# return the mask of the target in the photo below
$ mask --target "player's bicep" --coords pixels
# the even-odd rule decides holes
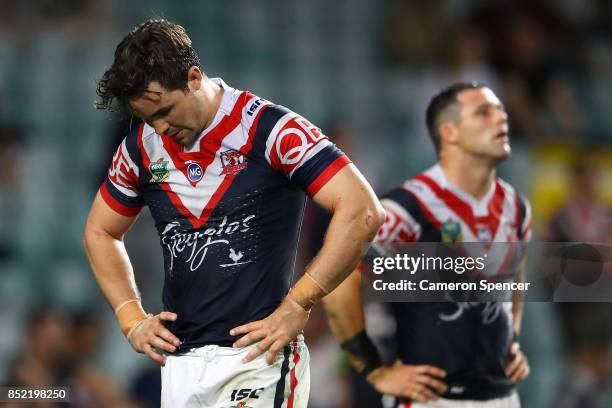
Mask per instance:
[[[341,169],[330,179],[324,184],[312,198],[317,204],[333,213],[339,206],[346,205],[361,205],[370,202],[378,202],[377,198],[365,178],[353,164],[348,164]]]
[[[102,197],[99,191],[95,198],[88,217],[86,230],[86,234],[106,234],[111,236],[116,239],[122,239],[125,234],[135,222],[137,215],[131,216],[122,215],[110,206]]]

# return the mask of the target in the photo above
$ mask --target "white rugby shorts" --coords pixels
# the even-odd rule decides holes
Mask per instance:
[[[505,397],[481,401],[477,400],[454,400],[441,398],[436,401],[427,403],[407,402],[394,403],[391,405],[385,405],[383,400],[383,406],[391,406],[394,408],[520,408],[521,406],[518,394],[515,390],[509,395]]]
[[[269,366],[265,360],[265,353],[245,365],[241,361],[254,346],[245,347],[240,349],[210,345],[194,349],[177,356],[170,355],[166,357],[166,363],[161,369],[162,381],[161,408],[307,408],[310,384],[309,371],[309,353],[301,335],[294,341],[278,353],[273,364]]]

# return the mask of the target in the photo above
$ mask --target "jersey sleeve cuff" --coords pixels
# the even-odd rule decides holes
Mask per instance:
[[[306,193],[311,197],[313,197],[333,176],[345,166],[351,163],[351,161],[346,155],[342,155],[336,159],[314,180],[306,190]]]
[[[133,217],[137,215],[141,210],[142,206],[130,207],[125,205],[116,199],[110,192],[105,181],[102,184],[99,190],[101,195],[101,196],[108,206],[116,212],[121,215],[129,217]]]

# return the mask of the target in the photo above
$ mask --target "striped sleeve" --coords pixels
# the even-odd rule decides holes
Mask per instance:
[[[379,229],[373,243],[373,248],[381,254],[393,250],[394,245],[405,243],[415,242],[420,239],[422,228],[420,224],[410,212],[411,205],[407,205],[406,201],[411,199],[411,195],[402,190],[394,190],[387,194],[380,200],[386,212],[386,217],[383,225]]]
[[[100,187],[100,193],[105,202],[115,211],[122,215],[132,217],[137,215],[144,204],[143,199],[139,190],[139,169],[134,159],[137,159],[136,147],[131,145],[128,135],[119,146],[114,154],[113,159],[108,171],[107,177]]]
[[[281,173],[298,185],[312,198],[338,171],[351,162],[349,158],[339,149],[316,127],[304,118],[290,111],[286,111],[285,115],[279,119],[269,135],[266,144],[266,159],[273,169]]]

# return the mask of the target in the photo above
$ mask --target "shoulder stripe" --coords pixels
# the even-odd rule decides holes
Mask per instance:
[[[439,231],[441,227],[441,222],[428,208],[424,201],[419,197],[417,193],[411,190],[411,186],[405,184],[403,188],[407,190],[410,194],[411,193],[418,205],[421,211],[427,220]]]
[[[116,198],[112,191],[113,185],[107,179],[100,187],[99,191],[101,196],[108,206],[112,208],[116,212],[124,216],[133,217],[137,215],[140,211],[142,207],[142,199],[133,201],[132,206],[128,206],[124,204]]]
[[[128,154],[136,166],[137,167],[142,165],[142,158],[140,152],[138,148],[138,139],[142,130],[142,123],[136,123],[131,126],[128,136],[124,140],[125,146]]]
[[[272,103],[249,92],[247,92],[249,98],[247,103],[241,112],[243,125],[248,129],[252,127],[255,122],[255,120],[259,115],[262,110],[272,105]]]
[[[502,215],[504,211],[504,204],[506,196],[505,190],[497,180],[493,196],[490,200],[488,206],[488,216],[483,220],[488,226],[491,232],[491,236],[493,239],[496,237],[497,231],[501,223]]]
[[[266,137],[266,144],[265,157],[269,164],[272,165],[270,157],[271,157],[271,152],[275,142],[277,133],[288,121],[297,116],[297,115],[284,107],[278,105],[266,110],[269,111],[269,117],[263,118],[260,122],[265,126],[262,130],[262,132]]]
[[[325,184],[345,166],[351,163],[351,161],[346,155],[342,155],[337,158],[310,184],[306,190],[306,193],[312,198]]]
[[[147,153],[143,143],[144,131],[145,124],[146,123],[142,122],[139,128],[138,134],[137,137],[137,146],[143,161],[143,167],[148,170],[150,163],[150,159]]]
[[[473,231],[476,236],[477,234],[474,227],[473,228],[474,219],[471,207],[466,203],[454,194],[446,189],[442,189],[437,182],[428,176],[423,174],[420,174],[413,179],[418,180],[427,186],[441,201],[445,203],[448,208],[453,210],[466,224]]]
[[[304,155],[296,167],[292,169],[288,175],[290,179],[292,178],[294,173],[304,165],[309,160],[327,147],[332,146],[332,143],[326,138],[325,138],[309,148],[309,149]]]

